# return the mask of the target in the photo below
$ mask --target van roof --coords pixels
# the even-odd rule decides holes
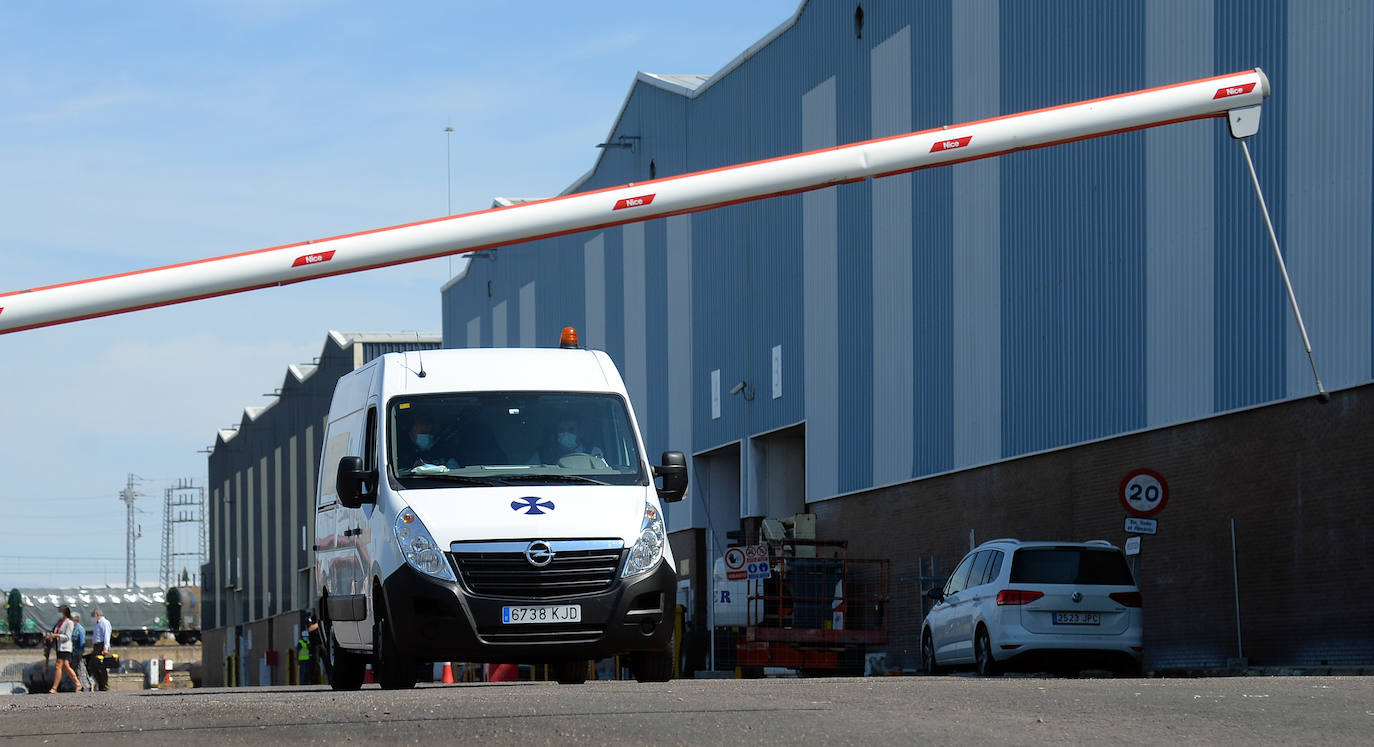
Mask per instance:
[[[385,387],[391,394],[468,391],[572,391],[625,393],[623,381],[605,352],[579,349],[535,348],[477,348],[391,353],[381,357]]]

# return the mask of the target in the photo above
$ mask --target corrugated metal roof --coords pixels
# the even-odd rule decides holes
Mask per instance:
[[[443,343],[439,334],[424,332],[349,332],[330,330],[326,335],[325,352],[331,343],[343,351],[354,345],[379,345],[384,346],[413,343],[438,347]],[[283,387],[276,394],[280,394],[288,383],[302,384],[320,368],[315,364],[292,364],[287,366],[287,372]],[[240,424],[258,420],[281,400],[275,399],[264,406],[244,406]],[[239,431],[235,429],[218,429],[217,442],[223,444],[233,439]],[[385,347],[381,352],[387,352]]]
[[[809,0],[801,0],[796,11],[791,16],[712,75],[686,74],[658,74],[642,72],[638,73],[613,121],[607,137],[608,142],[614,137],[638,84],[643,83],[689,98],[697,97],[763,49],[797,23]],[[596,173],[606,152],[602,149],[591,169],[563,190],[560,195],[575,194],[589,178]]]
[[[328,334],[340,348],[347,348],[350,344],[361,343],[378,343],[401,342],[434,343],[441,342],[441,337],[438,333],[415,332],[345,332],[330,330]]]
[[[671,92],[689,96],[704,84],[711,77],[704,75],[667,75],[639,72],[637,76],[637,81],[644,82]]]

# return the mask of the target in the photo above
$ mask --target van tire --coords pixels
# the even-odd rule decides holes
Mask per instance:
[[[382,608],[385,603],[377,604],[377,615],[374,625],[374,656],[373,666],[377,673],[377,681],[382,689],[389,690],[414,688],[418,680],[416,663],[409,657],[401,653],[397,645],[393,630]]]
[[[554,680],[561,684],[583,684],[588,678],[588,661],[584,660],[560,662],[553,664]]]
[[[328,635],[329,644],[325,663],[331,689],[338,691],[350,691],[359,690],[365,677],[366,657],[349,650],[341,648],[331,631]]]
[[[630,669],[636,680],[640,682],[667,682],[673,678],[676,655],[673,635],[670,635],[665,648],[655,651],[633,652],[630,657]]]

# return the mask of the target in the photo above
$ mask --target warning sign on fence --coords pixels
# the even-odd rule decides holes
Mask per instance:
[[[765,579],[771,577],[768,549],[766,545],[757,545],[753,546],[728,548],[724,556],[724,561],[727,579],[731,581]]]

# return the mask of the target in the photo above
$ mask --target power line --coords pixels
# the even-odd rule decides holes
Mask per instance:
[[[27,537],[89,537],[93,536],[89,529],[74,529],[69,531],[61,532],[0,532],[0,537],[26,538]]]
[[[71,502],[76,501],[86,501],[118,499],[117,495],[103,494],[105,495],[91,496],[59,497],[52,497],[44,496],[42,500],[46,503],[57,501]],[[27,504],[34,502],[31,496],[20,497],[0,496],[0,502],[13,501]]]
[[[0,560],[18,560],[25,561],[29,560],[38,561],[96,561],[107,562],[124,561],[123,557],[83,557],[61,556],[21,555],[0,555]]]

